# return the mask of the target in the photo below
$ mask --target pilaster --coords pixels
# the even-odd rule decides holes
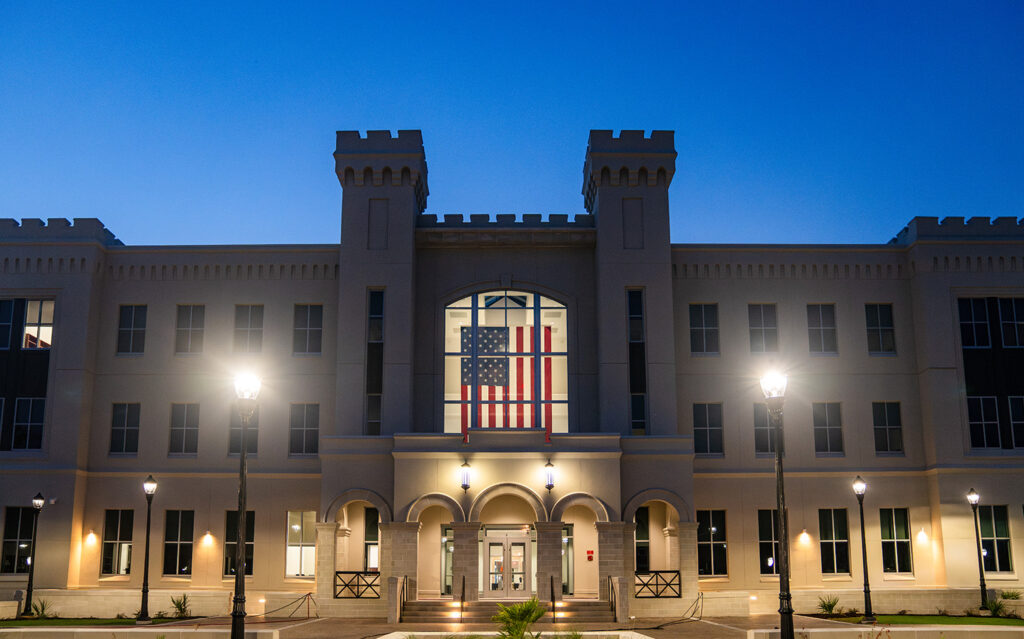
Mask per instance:
[[[328,599],[334,599],[334,583],[336,567],[336,539],[339,526],[338,522],[325,522],[315,524],[316,534],[316,593],[319,598]]]
[[[477,600],[479,591],[479,534],[481,527],[481,522],[455,522],[451,524],[453,532],[454,543],[453,560],[453,598],[459,600],[463,592],[463,579],[465,584],[465,600],[470,601]]]
[[[552,589],[554,602],[561,598],[562,588],[562,534],[563,526],[562,522],[535,522],[535,527],[537,534],[537,551],[536,590],[539,601],[552,601]]]
[[[677,565],[680,572],[682,597],[684,601],[692,601],[697,597],[698,589],[697,531],[698,524],[694,522],[679,522],[677,531],[678,543],[674,546],[677,553],[678,561]]]
[[[415,600],[417,588],[418,552],[418,536],[421,522],[393,522],[379,524],[381,549],[381,561],[382,583],[388,583],[388,577],[395,577],[404,578],[406,582],[406,596],[408,600]]]
[[[624,579],[627,584],[631,584],[633,579],[633,556],[635,524],[624,522],[597,522],[598,548],[599,596],[601,600],[607,601],[610,595],[609,590],[609,577],[619,577]]]
[[[679,529],[670,525],[662,529],[666,551],[666,569],[679,569],[680,566],[679,561],[681,555],[679,545]]]

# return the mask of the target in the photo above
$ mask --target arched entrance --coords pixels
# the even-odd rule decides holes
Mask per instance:
[[[594,560],[594,554],[598,547],[597,522],[609,522],[607,507],[599,500],[585,493],[571,493],[560,498],[552,507],[551,516],[552,522],[561,522],[560,537],[560,550],[562,595],[567,598],[582,599],[597,599],[599,595],[599,575],[598,562]]]
[[[492,485],[480,493],[473,502],[470,512],[470,520],[480,524],[480,546],[481,564],[480,597],[494,599],[512,599],[529,598],[537,589],[537,522],[547,522],[547,512],[540,497],[527,487],[512,482]]]
[[[409,507],[406,522],[419,524],[417,542],[417,578],[416,583],[418,599],[433,599],[453,596],[454,545],[454,536],[452,524],[464,522],[465,518],[461,505],[450,496],[443,493],[430,493],[419,498]]]
[[[693,525],[689,523],[692,519],[690,507],[677,493],[662,489],[652,489],[641,492],[630,499],[623,511],[623,520],[634,523],[634,545],[635,598],[680,598],[683,588],[681,569],[681,557],[686,553],[691,553]],[[687,528],[687,534],[680,535],[680,528]]]

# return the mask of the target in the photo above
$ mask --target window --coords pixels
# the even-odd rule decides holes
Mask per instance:
[[[0,438],[0,450],[38,450],[42,448],[42,441],[45,411],[45,398],[16,398],[15,403],[14,417],[12,422],[5,422]]]
[[[848,521],[846,509],[818,509],[819,521],[820,551],[821,557],[821,573],[826,574],[850,574]]]
[[[224,556],[224,575],[236,575],[236,555],[239,536],[238,531],[238,510],[226,512]],[[254,530],[255,518],[254,511],[248,509],[246,513],[245,556],[245,575],[253,575],[254,544]]]
[[[205,307],[201,305],[177,305],[177,315],[175,349],[175,353],[200,353],[203,349],[204,325]]]
[[[2,555],[0,555],[0,573],[6,574],[25,573],[29,572],[29,559],[32,553],[32,544],[34,517],[34,509],[30,507],[9,507],[5,508],[5,514],[2,545]]]
[[[315,535],[316,511],[288,511],[288,522],[286,560],[286,572],[287,576],[310,577],[315,576]]]
[[[770,510],[758,510],[759,557],[760,575],[773,575],[778,574],[777,558],[779,547],[779,529],[778,512],[775,508]]]
[[[1001,446],[998,418],[997,397],[967,397],[968,409],[968,419],[970,435],[970,443],[972,448],[1000,448]]]
[[[990,341],[987,306],[985,298],[959,298],[958,303],[962,348],[990,348]]]
[[[0,350],[6,350],[10,348],[11,344],[11,337],[13,326],[14,300],[0,300]]]
[[[636,509],[635,520],[635,572],[640,573],[646,573],[650,572],[650,545],[649,522],[649,508],[644,505]]]
[[[987,506],[983,505],[978,507],[978,511],[984,570],[988,572],[1012,572],[1011,546],[1008,517],[1008,507],[1004,505],[1000,506]]]
[[[1024,298],[999,298],[999,306],[1002,341],[1004,348],[1024,348]]]
[[[698,572],[699,576],[728,576],[727,560],[726,510],[697,510]]]
[[[807,309],[809,348],[810,352],[832,354],[837,353],[837,338],[835,308],[834,304],[808,304]]]
[[[889,573],[912,573],[912,561],[909,517],[907,508],[882,508],[880,512],[881,538],[883,565],[883,571]]]
[[[646,332],[644,310],[644,291],[639,289],[627,290],[628,354],[628,364],[630,403],[630,415],[631,435],[643,435],[647,433],[648,416],[647,412],[648,400],[646,382],[647,375],[646,356]]]
[[[241,416],[236,408],[231,409],[231,418],[229,434],[229,454],[233,455],[240,454],[241,448],[242,426]],[[246,439],[246,449],[247,455],[257,454],[258,450],[259,416],[259,407],[257,406],[250,419],[245,433]]]
[[[117,346],[117,354],[123,354],[144,353],[147,310],[147,305],[122,305],[119,309],[119,322]]]
[[[573,595],[575,591],[574,586],[574,575],[575,571],[574,564],[574,524],[564,524],[562,528],[562,543],[561,547],[562,559],[562,595]]]
[[[812,403],[812,412],[815,452],[819,454],[843,454],[843,442],[840,405],[837,401],[828,403]]]
[[[163,575],[191,575],[192,569],[193,535],[194,510],[167,510],[165,521]]]
[[[294,309],[293,352],[297,354],[321,354],[323,318],[323,305],[313,305],[295,304]]]
[[[696,454],[723,454],[723,416],[721,403],[693,404],[694,444]]]
[[[368,295],[367,341],[366,354],[366,413],[365,434],[370,435],[381,435],[381,415],[382,401],[384,345],[383,336],[383,320],[384,290],[371,290]]]
[[[140,403],[118,403],[112,405],[112,413],[110,447],[110,454],[136,454],[138,450],[140,411]]]
[[[872,402],[872,408],[874,429],[875,449],[877,453],[899,453],[903,452],[901,417],[900,406],[899,402]]]
[[[126,575],[130,573],[132,553],[134,511],[129,509],[121,510],[105,510],[105,516],[102,549],[101,570],[102,575]]]
[[[364,570],[375,572],[379,571],[379,514],[376,508],[367,507],[364,512]]]
[[[776,304],[748,304],[748,314],[751,352],[778,352],[778,329],[776,309]]]
[[[449,304],[445,310],[444,432],[466,434],[470,428],[534,428],[554,432],[568,432],[567,313],[564,305],[538,294],[509,290],[500,290],[472,295]]]
[[[289,439],[289,455],[315,455],[318,451],[319,427],[319,404],[292,404],[290,408]]]
[[[690,304],[690,335],[691,353],[704,353],[711,354],[719,352],[719,332],[717,308],[717,304]]]
[[[262,351],[264,305],[235,305],[234,351],[238,353],[258,353]]]
[[[865,304],[868,349],[870,354],[896,354],[893,312],[891,304]]]
[[[197,451],[199,423],[199,403],[189,404],[171,404],[169,454],[175,454],[195,455]]]
[[[1011,436],[1014,448],[1024,448],[1024,396],[1012,396],[1008,398],[1010,413]]]
[[[767,404],[763,403],[757,403],[753,404],[754,424],[755,446],[755,453],[763,455],[775,455],[776,435],[775,429],[771,426],[771,422],[768,415]],[[780,443],[783,454],[785,451],[784,434]]]
[[[24,333],[24,338],[22,346],[25,349],[45,349],[50,348],[52,344],[54,309],[54,300],[26,300],[26,311]]]

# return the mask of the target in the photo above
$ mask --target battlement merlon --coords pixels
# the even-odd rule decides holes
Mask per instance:
[[[9,242],[95,242],[105,246],[124,246],[122,242],[96,218],[74,218],[73,223],[65,218],[48,218],[45,223],[42,219],[32,218],[22,219],[20,224],[13,218],[1,218],[0,223],[0,243]]]
[[[335,153],[336,173],[342,187],[351,186],[384,186],[386,181],[390,186],[410,185],[415,189],[419,213],[424,210],[429,192],[427,184],[427,168],[421,130],[399,130],[396,138],[387,130],[367,131],[364,138],[359,131],[337,131]]]
[[[914,217],[888,244],[907,246],[921,240],[946,241],[977,241],[1024,240],[1024,219],[1019,220],[1014,217],[998,217],[993,219],[988,217],[971,217],[965,221],[965,217],[945,217],[941,221],[936,217],[920,217]]]
[[[584,175],[582,191],[586,210],[591,212],[597,186],[639,186],[642,182],[649,186],[656,186],[660,180],[666,189],[671,182],[675,169],[676,152],[674,145],[674,131],[652,131],[648,138],[642,130],[622,130],[618,138],[609,130],[591,130],[583,171]]]

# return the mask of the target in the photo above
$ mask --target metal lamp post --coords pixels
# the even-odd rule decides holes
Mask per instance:
[[[157,481],[150,475],[143,481],[143,489],[146,496],[147,506],[146,529],[143,579],[141,602],[139,613],[136,620],[136,624],[147,624],[151,622],[148,612],[149,572],[151,525],[151,509],[153,497],[157,489]]]
[[[867,487],[866,482],[858,475],[853,483],[853,489],[857,497],[859,506],[862,555],[863,585],[865,613],[860,623],[867,623],[872,624],[876,622],[872,609],[869,581],[866,543],[865,524],[863,502]]]
[[[780,630],[780,639],[794,639],[792,598],[789,585],[789,555],[787,522],[784,483],[782,444],[782,416],[784,397],[788,378],[779,372],[770,372],[761,378],[760,385],[766,400],[770,423],[775,437],[775,462],[777,493],[777,507],[779,527],[779,547],[778,568],[780,592],[779,596]]]
[[[31,549],[29,559],[29,567],[24,606],[22,611],[22,615],[31,614],[33,585],[34,579],[34,570],[36,553],[38,520],[39,515],[45,503],[45,499],[41,493],[39,493],[32,499],[33,515]]]
[[[985,573],[983,561],[983,554],[980,535],[978,515],[978,508],[980,496],[972,487],[966,497],[973,511],[974,525],[978,562],[980,583],[981,605],[981,609],[986,609],[988,604],[987,597],[987,588],[985,580]]]
[[[231,639],[244,639],[245,629],[245,547],[247,517],[246,489],[247,457],[247,429],[257,406],[256,402],[261,386],[260,378],[250,373],[237,375],[234,381],[237,400],[237,405],[241,422],[238,506],[233,608],[231,614]]]

